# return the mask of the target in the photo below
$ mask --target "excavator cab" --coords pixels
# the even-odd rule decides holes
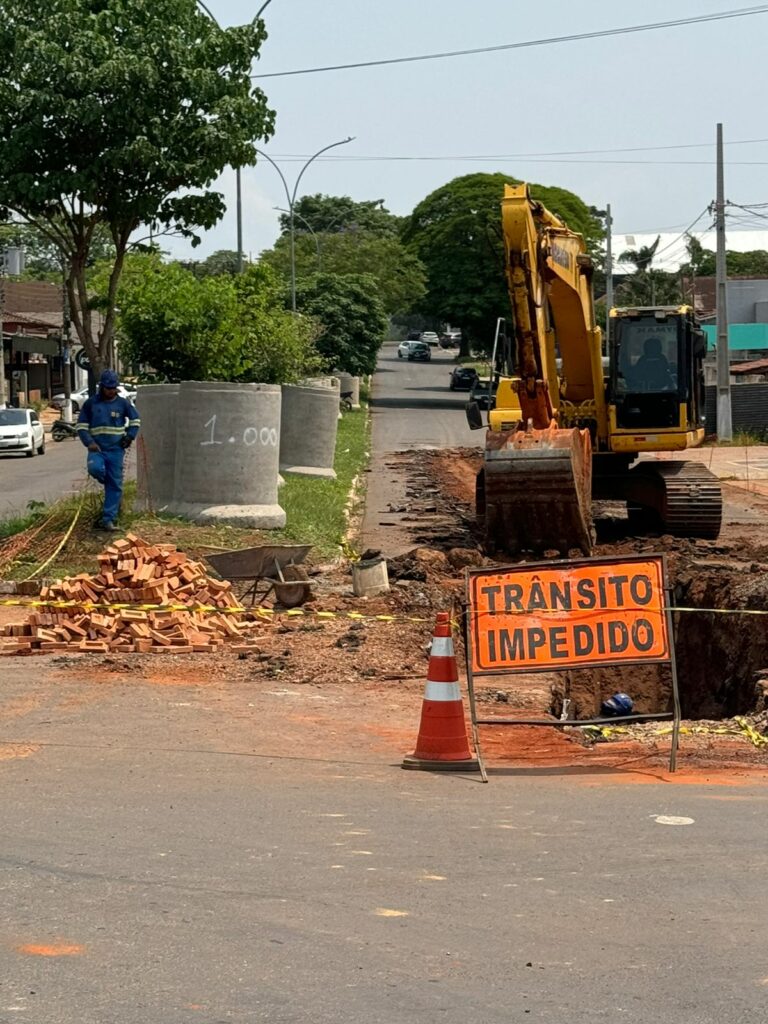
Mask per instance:
[[[615,452],[664,451],[682,450],[700,444],[703,439],[704,402],[702,361],[706,350],[706,342],[689,306],[611,309],[608,394],[608,408],[610,449]]]

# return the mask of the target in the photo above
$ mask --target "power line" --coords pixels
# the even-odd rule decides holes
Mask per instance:
[[[673,144],[654,146],[626,147],[569,151],[540,151],[506,154],[465,154],[436,156],[432,155],[422,156],[410,154],[377,156],[376,155],[338,156],[333,159],[362,160],[459,160],[480,159],[495,160],[518,159],[528,157],[545,157],[591,155],[640,152],[650,152],[682,149],[705,148],[714,148],[714,142],[705,143]],[[724,145],[741,145],[767,143],[768,137],[757,139],[734,140]],[[278,155],[282,159],[306,159],[304,154],[287,153]],[[271,154],[277,159],[278,154]]]
[[[576,34],[572,34],[477,48],[358,62],[260,74],[251,76],[256,79],[293,76],[368,67],[391,65],[536,47],[603,38],[692,25],[768,13],[768,3],[755,6],[667,21],[628,26]]]
[[[574,164],[597,165],[612,164],[630,166],[713,166],[714,160],[638,160],[604,159],[586,160],[567,158],[552,158],[532,156],[513,156],[507,155],[489,156],[485,155],[441,156],[388,156],[354,156],[319,158],[318,162],[364,163],[377,162],[489,162],[510,161],[555,164]],[[729,166],[768,166],[768,161],[729,161]],[[273,156],[278,163],[300,163],[304,158],[300,156]]]

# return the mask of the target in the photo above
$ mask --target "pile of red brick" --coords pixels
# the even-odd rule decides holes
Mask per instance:
[[[191,560],[170,543],[153,545],[130,533],[123,539],[113,542],[98,557],[100,572],[95,575],[83,574],[58,581],[40,591],[40,604],[24,623],[5,626],[0,632],[0,654],[26,654],[62,651],[178,653],[209,652],[226,644],[234,644],[238,650],[253,649],[252,635],[259,623],[246,621],[229,582],[210,578],[201,563]]]

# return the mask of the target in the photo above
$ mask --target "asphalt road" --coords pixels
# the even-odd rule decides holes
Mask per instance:
[[[79,491],[87,481],[85,449],[77,439],[69,439],[55,444],[48,433],[46,437],[46,452],[44,456],[27,457],[7,454],[0,455],[0,520],[24,514],[30,501],[50,502]],[[130,454],[126,464],[126,479],[135,476],[135,460]]]
[[[378,453],[396,452],[409,448],[437,448],[480,445],[484,442],[484,431],[470,431],[467,424],[464,409],[469,396],[467,392],[451,392],[448,385],[450,373],[455,364],[455,351],[432,348],[432,361],[426,363],[397,358],[397,344],[387,344],[382,348],[374,379],[371,405],[373,450]]]
[[[0,458],[0,519],[24,514],[30,501],[48,502],[77,491],[85,480],[85,450],[77,438],[55,443],[46,435],[46,455],[27,458],[23,456],[3,454]]]
[[[279,1024],[448,1024],[557,1023],[764,1024],[768,1010],[768,920],[761,891],[768,866],[766,819],[768,793],[762,787],[622,783],[613,775],[564,775],[561,770],[497,771],[485,787],[475,777],[402,772],[396,742],[346,754],[330,732],[324,759],[303,759],[304,751],[258,729],[259,710],[280,684],[229,683],[230,718],[202,686],[148,685],[125,672],[81,686],[48,662],[22,666],[2,689],[0,733],[2,906],[0,921],[0,1021],[42,1024],[173,1024],[235,1022]],[[288,703],[291,728],[315,736],[310,686]]]
[[[471,431],[467,425],[465,413],[468,391],[449,391],[449,375],[455,364],[455,351],[433,349],[430,363],[412,362],[397,358],[397,344],[387,344],[382,348],[373,380],[371,403],[372,427],[372,457],[367,479],[366,507],[361,532],[363,546],[380,549],[388,556],[397,555],[413,546],[412,538],[391,509],[401,507],[405,501],[405,478],[392,470],[392,456],[404,450],[483,446],[486,431]]]

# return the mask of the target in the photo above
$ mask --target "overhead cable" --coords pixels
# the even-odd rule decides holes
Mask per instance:
[[[571,34],[476,48],[340,64],[258,74],[250,77],[258,79],[293,76],[369,67],[399,64],[537,47],[666,29],[768,13],[768,3],[755,6],[711,13],[686,18]]]

